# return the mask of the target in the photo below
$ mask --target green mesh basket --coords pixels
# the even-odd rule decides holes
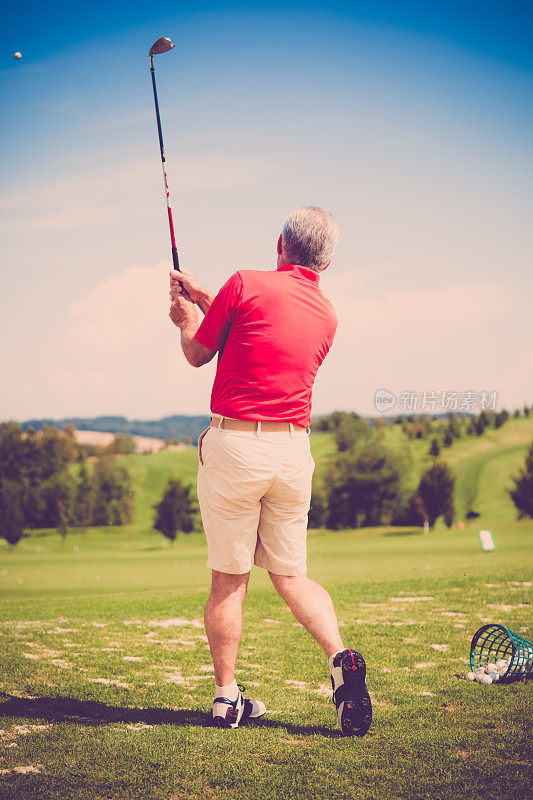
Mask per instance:
[[[478,667],[484,667],[488,664],[504,659],[508,661],[508,666],[506,672],[500,678],[501,683],[526,677],[533,677],[533,644],[500,624],[489,624],[479,629],[475,634],[471,642],[470,659],[470,665],[473,672]]]

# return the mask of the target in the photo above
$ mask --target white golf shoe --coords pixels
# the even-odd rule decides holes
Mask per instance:
[[[239,693],[237,699],[233,701],[223,697],[216,697],[212,706],[212,718],[214,726],[220,728],[237,728],[239,724],[249,719],[257,719],[263,716],[266,712],[266,706],[262,701],[246,699],[243,694],[245,690],[245,686],[239,685]]]

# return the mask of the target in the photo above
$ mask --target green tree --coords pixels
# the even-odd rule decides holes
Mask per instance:
[[[58,528],[61,536],[65,536],[68,532],[68,525],[72,517],[73,505],[75,486],[72,476],[65,472],[58,472],[49,477],[42,485],[41,494],[44,505],[44,510],[41,522],[42,527]]]
[[[354,447],[357,441],[357,432],[355,424],[347,418],[343,418],[335,432],[335,438],[338,451],[343,452]]]
[[[474,427],[476,435],[481,436],[484,432],[486,425],[485,418],[481,413],[478,418],[474,418]]]
[[[351,412],[337,411],[332,413],[330,420],[331,427],[334,433],[335,439],[339,452],[344,452],[353,448],[368,432],[368,427],[358,414]]]
[[[423,475],[419,484],[417,491],[430,526],[432,529],[438,516],[444,515],[446,524],[450,527],[452,523],[454,514],[454,479],[448,466],[443,462],[437,461],[430,466]]]
[[[95,496],[93,521],[94,525],[121,525],[132,521],[134,512],[132,483],[130,474],[125,466],[114,461],[111,457],[106,455],[98,459],[95,463],[93,473],[93,483]]]
[[[452,411],[448,417],[448,421],[447,428],[453,438],[461,438],[461,427],[458,420],[456,416]]]
[[[45,504],[42,491],[42,484],[29,476],[22,479],[19,483],[22,494],[22,505],[25,523],[26,527],[35,529],[42,526],[43,517],[45,512]]]
[[[0,536],[6,539],[10,545],[15,545],[22,537],[25,525],[22,501],[22,491],[20,483],[13,480],[4,478],[0,482]]]
[[[308,528],[322,528],[326,526],[328,517],[328,498],[326,490],[324,488],[317,485],[313,485],[312,491],[310,508],[308,516]]]
[[[107,447],[108,452],[115,455],[127,455],[135,453],[136,448],[134,439],[131,435],[123,433],[117,433],[114,437],[113,441]]]
[[[418,419],[418,423],[417,438],[425,438],[432,432],[433,426],[432,420],[426,414],[422,414]]]
[[[421,498],[418,492],[414,492],[402,506],[393,520],[393,524],[398,525],[413,525],[422,527],[427,517]]]
[[[93,483],[88,471],[86,459],[84,457],[80,463],[74,503],[73,520],[74,524],[81,527],[87,527],[91,525],[93,521],[95,501],[95,495]]]
[[[179,530],[185,533],[191,532],[194,527],[194,519],[196,508],[194,501],[190,495],[191,485],[184,485],[180,479],[169,479],[166,489],[160,502],[155,505],[154,528],[160,532],[173,543]]]
[[[443,445],[446,447],[450,447],[453,443],[453,435],[449,427],[447,427],[443,438]]]
[[[440,453],[440,447],[437,439],[433,438],[429,453],[430,453],[430,455],[434,457],[438,457]]]
[[[26,443],[23,439],[23,432],[21,426],[15,422],[5,422],[0,424],[0,480],[4,479],[12,481],[20,482],[26,471],[27,466],[32,454],[30,453]]]
[[[46,480],[50,478],[55,474],[61,472],[74,460],[75,452],[71,435],[68,433],[63,433],[52,427],[45,426],[40,430],[38,438],[38,461],[41,480]]]
[[[327,523],[329,528],[358,527],[364,525],[375,525],[390,521],[399,504],[401,493],[401,483],[400,479],[401,461],[400,457],[377,442],[371,440],[364,443],[357,455],[346,453],[340,455],[327,473],[325,481],[328,497],[329,510]]]
[[[494,421],[495,428],[499,428],[506,422],[509,417],[509,413],[505,409],[500,412],[496,413]]]
[[[71,480],[68,474],[68,466],[74,459],[76,450],[74,429],[70,425],[63,431],[45,426],[37,433],[31,426],[25,431],[16,422],[0,423],[0,482],[6,480],[15,482],[18,486],[16,508],[13,512],[17,518],[19,504],[22,510],[25,527],[44,527],[59,525],[65,532],[71,510],[70,497]],[[15,496],[14,490],[10,489],[10,497],[12,501]]]
[[[470,418],[467,424],[467,426],[466,430],[467,434],[471,436],[476,434],[477,433],[475,421],[473,418]]]
[[[329,416],[322,416],[322,417],[311,419],[311,430],[314,432],[326,432],[330,429],[329,420]]]
[[[514,487],[508,491],[517,509],[519,519],[526,517],[533,517],[533,441],[526,456],[525,465],[518,476],[514,478]]]

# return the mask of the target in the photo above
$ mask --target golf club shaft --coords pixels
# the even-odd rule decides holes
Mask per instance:
[[[172,212],[170,204],[168,182],[167,178],[162,131],[160,117],[154,69],[152,59],[150,59],[150,69],[151,73],[154,97],[157,124],[159,141],[165,191],[170,233],[173,264],[173,268],[179,271],[180,269],[173,222]]]

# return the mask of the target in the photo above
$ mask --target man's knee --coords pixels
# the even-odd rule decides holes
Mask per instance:
[[[307,579],[307,574],[293,576],[281,575],[270,572],[268,573],[275,589],[283,597],[288,592],[294,589],[303,579]]]
[[[215,596],[219,599],[235,594],[240,595],[244,598],[246,594],[250,573],[240,574],[235,574],[225,573],[213,570],[212,575],[211,596]]]

